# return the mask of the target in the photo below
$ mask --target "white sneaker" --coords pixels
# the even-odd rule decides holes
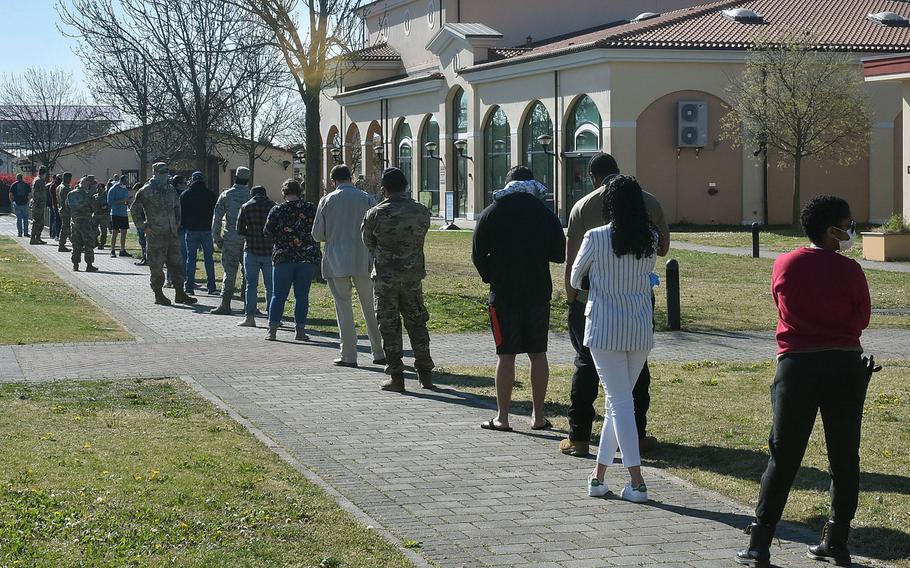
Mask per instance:
[[[242,327],[256,327],[256,321],[255,316],[251,315],[247,315],[242,321],[237,324],[237,326]]]
[[[640,484],[637,488],[633,488],[631,482],[630,482],[621,490],[620,497],[625,500],[636,503],[643,503],[648,501],[647,487],[644,483]]]
[[[611,492],[610,491],[606,483],[598,480],[594,477],[589,477],[587,482],[588,494],[591,497],[603,497]]]

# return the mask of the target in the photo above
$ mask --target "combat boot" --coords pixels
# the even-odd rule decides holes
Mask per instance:
[[[305,341],[303,342],[309,341],[309,337],[306,333],[304,328],[296,328],[295,339],[297,341]]]
[[[266,335],[265,339],[268,341],[276,341],[277,335],[278,326],[269,324],[267,335]]]
[[[66,245],[60,244],[58,247],[58,252],[71,252],[71,249],[70,249],[64,246]]]
[[[98,272],[99,269],[90,263],[86,265],[85,271],[88,272]]]
[[[397,373],[392,373],[390,378],[382,382],[380,386],[381,390],[385,391],[402,393],[405,392],[404,376],[402,372],[395,372]]]
[[[159,305],[168,306],[172,305],[171,300],[166,297],[161,289],[156,289],[158,290],[154,290],[155,300],[155,304]]]
[[[198,300],[189,296],[182,290],[178,288],[175,291],[175,302],[179,304],[190,305],[196,304]]]
[[[79,272],[79,263],[73,263],[73,271]]]
[[[819,545],[808,546],[807,557],[812,559],[827,562],[839,566],[851,566],[852,560],[847,546],[847,542],[850,530],[849,525],[829,521],[824,525]]]
[[[256,320],[254,315],[247,315],[241,322],[236,325],[242,327],[256,327]]]
[[[418,371],[418,379],[422,388],[431,390],[434,389],[434,386],[432,378],[432,371]]]
[[[771,566],[770,561],[770,546],[773,538],[775,527],[773,526],[762,524],[756,521],[746,527],[745,532],[750,535],[750,539],[748,548],[738,551],[735,558],[737,563],[760,568],[768,568]]]
[[[216,309],[209,313],[216,315],[232,315],[231,305],[231,301],[230,297],[223,297],[220,306]]]

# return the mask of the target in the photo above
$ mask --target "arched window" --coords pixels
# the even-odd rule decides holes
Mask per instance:
[[[400,124],[396,133],[395,144],[397,160],[397,167],[401,169],[408,181],[409,185],[412,183],[412,176],[413,166],[412,159],[413,151],[412,132],[406,119],[403,119]]]
[[[588,161],[602,149],[602,119],[596,104],[589,96],[584,95],[576,103],[568,118],[566,125],[566,131],[567,157],[565,161],[566,168],[567,208],[569,212],[576,202],[594,189],[588,173]]]
[[[452,154],[455,158],[454,185],[455,217],[463,216],[467,209],[467,176],[468,170],[467,159],[461,156],[453,146]],[[468,97],[463,89],[459,89],[453,98],[452,109],[452,134],[451,138],[453,144],[459,140],[468,140]]]
[[[420,187],[418,200],[428,208],[434,216],[439,214],[440,169],[439,154],[439,125],[437,119],[431,115],[425,122],[421,133],[420,146],[422,159]],[[426,147],[428,143],[435,144],[435,151],[431,154]]]
[[[522,143],[524,155],[524,164],[532,170],[535,179],[548,188],[547,203],[555,212],[554,193],[554,156],[548,152],[554,152],[554,146],[553,142],[548,146],[542,146],[538,140],[541,136],[549,136],[552,142],[554,138],[553,124],[546,107],[538,100],[528,114],[522,127]]]
[[[492,203],[493,192],[504,187],[506,175],[511,167],[511,131],[508,119],[502,108],[497,107],[488,120],[484,130],[485,150],[485,205]]]

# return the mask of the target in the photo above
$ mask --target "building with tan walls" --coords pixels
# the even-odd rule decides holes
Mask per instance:
[[[859,70],[862,56],[910,51],[910,4],[896,0],[748,0],[711,2],[656,0],[514,0],[494,2],[475,0],[379,0],[364,7],[366,48],[355,56],[352,69],[326,94],[322,109],[325,178],[334,162],[341,159],[370,180],[388,163],[401,167],[411,179],[414,196],[443,216],[446,191],[453,195],[455,217],[473,219],[482,210],[512,165],[527,164],[552,191],[551,200],[563,220],[574,202],[591,190],[586,163],[598,150],[613,153],[625,173],[637,175],[646,189],[659,197],[671,222],[737,224],[763,220],[765,205],[762,163],[753,156],[754,148],[735,147],[719,135],[729,83],[741,71],[749,50],[759,36],[804,29],[816,36],[819,48],[843,50],[854,56]],[[891,215],[903,186],[899,168],[902,87],[881,81],[867,86],[875,121],[868,155],[849,168],[833,163],[810,163],[803,177],[803,200],[823,191],[847,197],[858,221],[880,221]],[[770,223],[789,223],[792,186],[789,171],[778,169],[773,154],[767,176],[767,209]],[[684,112],[696,122],[679,121]],[[695,139],[683,138],[691,129]]]
[[[122,175],[129,175],[131,184],[139,180],[140,165],[137,153],[119,139],[123,134],[115,133],[64,148],[54,167],[54,173],[69,171],[77,177],[88,174],[95,175],[98,180],[105,180]],[[258,151],[262,156],[256,160],[252,185],[264,185],[273,201],[281,199],[281,185],[286,179],[295,177],[294,155],[291,151],[275,146],[260,145]],[[209,158],[205,181],[209,188],[220,190],[230,187],[233,182],[233,175],[238,167],[249,166],[249,157],[236,147],[220,143]],[[167,160],[172,173],[179,173],[188,177],[195,169],[195,162],[188,159]],[[151,164],[160,158],[156,155],[150,155],[148,161],[148,175],[151,175]]]

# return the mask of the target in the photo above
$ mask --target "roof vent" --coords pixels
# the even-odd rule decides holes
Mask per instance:
[[[763,23],[764,21],[763,16],[751,10],[744,8],[737,8],[733,9],[722,10],[722,14],[729,19],[741,23]]]
[[[910,21],[906,18],[894,12],[888,11],[876,13],[870,13],[867,18],[884,26],[895,27],[904,27],[910,25]]]
[[[645,12],[640,14],[631,20],[629,21],[632,23],[637,23],[645,21],[651,19],[656,18],[660,16],[660,14],[652,12]]]

